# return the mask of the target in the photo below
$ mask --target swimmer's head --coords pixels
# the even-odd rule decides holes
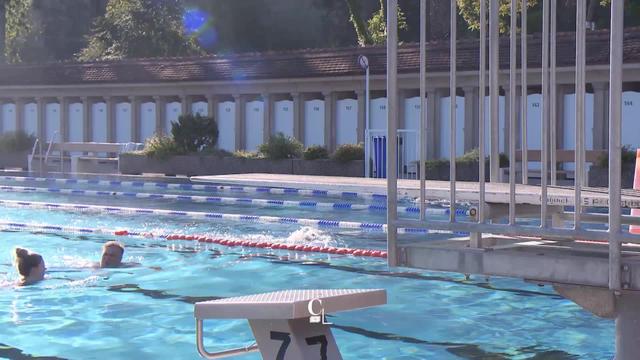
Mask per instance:
[[[14,251],[14,262],[17,270],[20,276],[20,285],[29,285],[44,279],[44,274],[46,269],[44,261],[41,255],[29,251],[29,250],[21,248],[16,248]]]
[[[100,267],[105,268],[109,268],[118,267],[121,265],[124,252],[124,246],[122,243],[115,241],[109,241],[103,245],[102,255],[100,265]]]

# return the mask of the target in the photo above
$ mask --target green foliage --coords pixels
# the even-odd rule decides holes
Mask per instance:
[[[324,146],[316,145],[314,146],[308,147],[308,148],[304,150],[303,157],[303,159],[308,160],[326,159],[329,158],[329,154],[327,150]]]
[[[359,2],[356,0],[345,0],[350,14],[349,20],[355,29],[358,40],[358,45],[363,46],[377,44],[384,44],[386,41],[387,32],[386,25],[386,20],[384,0],[379,0],[379,9],[373,13],[372,17],[365,22],[361,15],[361,10]],[[400,7],[398,7],[398,29],[405,30],[408,28],[405,14],[402,11]]]
[[[233,157],[243,159],[260,159],[264,157],[258,152],[252,152],[244,150],[238,150],[233,153]]]
[[[364,145],[361,143],[357,144],[343,144],[338,147],[333,155],[333,159],[340,162],[346,162],[356,160],[364,160],[365,153],[364,152]]]
[[[20,62],[23,55],[23,50],[31,39],[32,22],[30,20],[30,13],[32,5],[32,0],[14,0],[5,2],[5,19],[6,23],[5,28],[5,55],[8,63],[13,63]]]
[[[142,154],[152,158],[163,160],[167,159],[172,156],[177,155],[183,155],[185,152],[181,151],[172,138],[168,136],[160,136],[156,135],[146,140],[144,149],[142,150]]]
[[[218,140],[219,132],[217,124],[212,117],[204,117],[199,114],[186,114],[179,117],[177,122],[173,122],[171,132],[175,143],[179,150],[188,153],[204,151],[204,149],[215,148]]]
[[[480,5],[480,0],[457,0],[458,9],[459,13],[467,23],[469,28],[473,30],[479,31]],[[500,17],[499,30],[501,33],[505,33],[509,31],[510,13],[511,0],[499,0],[499,19]],[[532,8],[536,6],[539,0],[528,0],[527,4],[527,8]],[[522,7],[522,2],[517,2],[518,13]],[[487,7],[487,15],[488,13],[488,5]]]
[[[78,59],[86,61],[110,59],[156,57],[197,55],[202,53],[194,38],[186,37],[182,23],[183,6],[181,0],[109,0],[105,15],[96,19],[91,35],[88,39],[88,44],[78,55]]]
[[[635,164],[636,160],[636,151],[628,145],[624,145],[621,150],[621,161],[623,166],[631,164]],[[609,162],[609,156],[608,152],[600,155],[597,160],[596,165],[603,168],[608,168]]]
[[[25,151],[30,150],[33,146],[36,139],[34,135],[28,135],[23,131],[18,131],[14,132],[11,132],[0,135],[0,152],[8,152]]]
[[[291,137],[286,137],[283,133],[279,133],[270,137],[267,143],[260,145],[259,152],[261,153],[267,158],[275,160],[296,158],[300,157],[303,151],[303,145],[297,140]]]

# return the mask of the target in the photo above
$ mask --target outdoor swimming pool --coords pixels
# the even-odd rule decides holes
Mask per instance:
[[[331,316],[337,343],[346,359],[610,359],[613,355],[614,322],[596,318],[553,292],[550,287],[540,287],[513,279],[475,277],[466,281],[463,275],[400,269],[389,273],[384,259],[226,246],[190,241],[169,241],[157,238],[119,237],[127,246],[125,261],[139,263],[136,267],[117,269],[92,269],[92,262],[98,261],[102,244],[117,237],[57,231],[54,226],[132,230],[157,233],[204,234],[219,238],[377,249],[385,249],[385,235],[381,232],[327,226],[319,230],[283,222],[265,224],[260,222],[108,211],[41,209],[23,205],[17,207],[0,204],[0,221],[50,225],[52,230],[40,232],[4,230],[0,235],[0,296],[0,358],[116,359],[120,358],[197,359],[193,305],[197,301],[293,288],[385,288],[390,302],[385,306]],[[80,189],[112,192],[112,196],[76,193],[0,191],[0,201],[64,203],[211,213],[374,223],[384,223],[384,211],[350,210],[346,207],[291,206],[254,204],[244,201],[231,204],[208,201],[200,203],[184,199],[140,198],[114,192],[170,194],[280,200],[385,205],[371,198],[360,199],[326,196],[283,195],[234,191],[213,193],[204,190],[70,184],[0,179],[0,185],[37,188]],[[18,277],[11,264],[10,250],[19,245],[40,252],[45,258],[49,278],[35,286],[16,289],[8,284]],[[253,339],[245,320],[206,322],[206,347],[211,351],[246,345]],[[239,359],[259,359],[254,353]],[[441,239],[441,233],[427,236]],[[409,201],[399,206],[412,206]]]

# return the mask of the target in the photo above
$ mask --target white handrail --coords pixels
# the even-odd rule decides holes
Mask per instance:
[[[45,157],[45,162],[47,162],[49,156],[53,146],[53,142],[56,136],[57,134],[58,136],[58,131],[55,131],[51,137],[49,143],[47,151]]]

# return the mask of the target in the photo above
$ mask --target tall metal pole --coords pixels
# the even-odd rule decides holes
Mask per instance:
[[[485,112],[486,72],[486,30],[487,26],[486,21],[487,0],[480,0],[480,42],[479,87],[479,198],[478,223],[485,223],[485,179],[485,130],[486,116]],[[478,237],[482,236],[479,233]]]
[[[388,99],[387,146],[387,239],[388,265],[392,267],[397,265],[397,228],[396,224],[397,218],[397,140],[398,96],[397,73],[397,52],[398,36],[397,13],[397,0],[387,0],[387,95]]]
[[[516,156],[516,126],[517,118],[516,102],[517,52],[517,0],[512,0],[510,11],[510,36],[509,83],[509,104],[509,125],[509,179],[510,196],[509,207],[509,225],[515,225],[516,190],[515,177],[516,164],[515,160]]]
[[[522,0],[521,19],[521,128],[522,137],[521,141],[522,155],[522,184],[528,184],[528,153],[527,130],[528,94],[527,71],[528,70],[527,57],[527,0]]]
[[[574,199],[575,203],[574,220],[574,228],[579,230],[580,226],[582,208],[581,199],[581,189],[583,184],[584,162],[584,153],[585,149],[584,142],[585,132],[584,128],[585,118],[585,55],[586,11],[586,0],[578,0],[576,7],[576,48],[575,71],[575,112],[576,116],[575,135],[576,142],[575,151],[575,166],[576,166]]]
[[[624,0],[613,0],[611,6],[610,60],[609,131],[609,260],[609,289],[621,291],[621,242],[619,238],[621,231],[621,123],[622,97],[623,36],[624,16]]]
[[[367,65],[365,71],[365,144],[366,154],[365,168],[366,178],[370,177],[370,136],[369,132],[370,126],[370,68],[367,61]]]
[[[450,145],[449,153],[450,163],[450,221],[455,223],[456,217],[456,213],[455,209],[456,205],[456,125],[457,118],[456,114],[457,92],[456,78],[457,46],[457,4],[456,0],[450,0],[450,88]]]
[[[425,182],[426,176],[426,171],[425,167],[426,163],[426,106],[425,96],[426,92],[426,0],[420,0],[420,86],[420,114],[419,141],[420,155],[419,159],[420,179],[420,220],[424,220],[425,216],[426,202],[425,204],[426,190],[426,186]]]
[[[550,106],[549,85],[549,15],[549,0],[545,0],[543,4],[542,55],[542,106],[543,106],[541,126],[541,159],[542,163],[541,186],[541,227],[546,228],[548,224],[547,221],[547,206],[548,198],[547,194],[549,163],[548,159],[549,137],[549,110]]]
[[[490,172],[490,182],[497,182],[499,175],[499,108],[499,86],[498,82],[499,68],[499,33],[498,28],[499,20],[499,16],[498,12],[499,8],[498,0],[490,0],[489,13],[489,81],[490,103]]]
[[[549,113],[550,129],[557,129],[557,92],[556,69],[556,59],[557,49],[556,45],[557,23],[557,0],[551,0],[550,9],[550,67],[549,90],[550,103],[548,107]],[[549,138],[550,144],[551,180],[551,185],[557,185],[557,140],[555,132]]]

